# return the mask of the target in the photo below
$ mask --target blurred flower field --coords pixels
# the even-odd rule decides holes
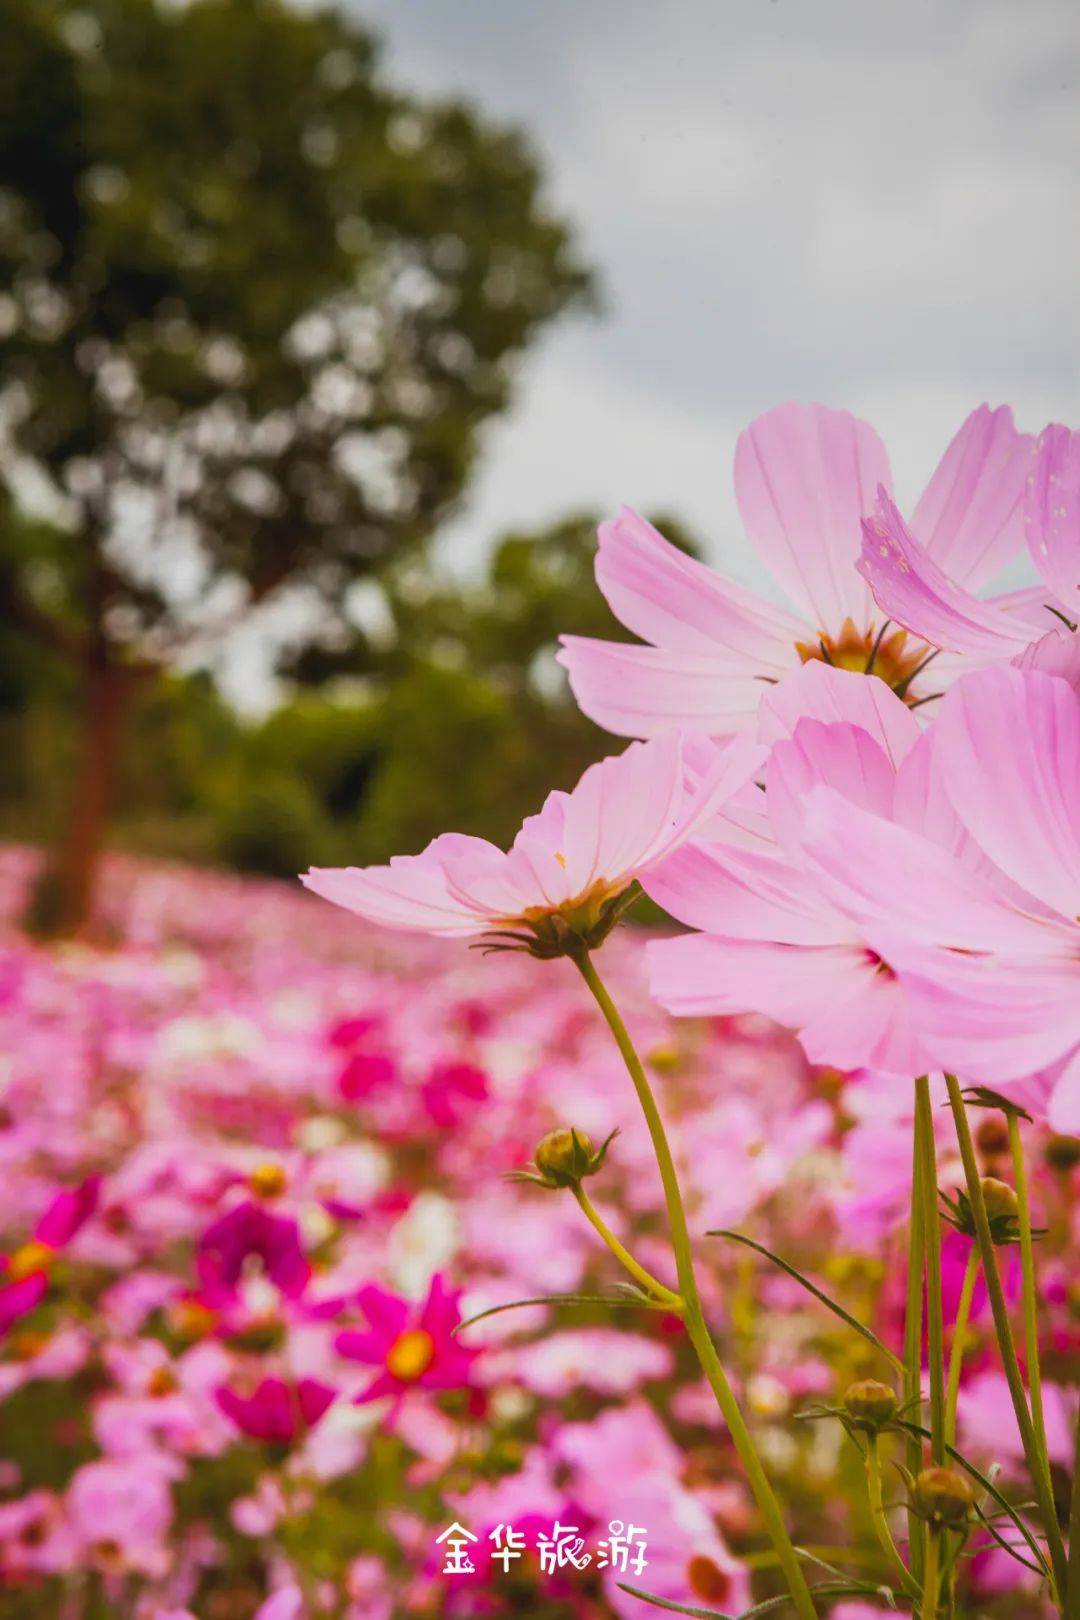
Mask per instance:
[[[619,1583],[731,1614],[778,1590],[751,1497],[678,1318],[634,1305],[570,1194],[503,1179],[527,1167],[544,1133],[571,1124],[597,1144],[619,1129],[589,1195],[643,1264],[672,1283],[657,1171],[626,1073],[572,966],[377,932],[290,886],[113,857],[101,883],[96,944],[35,945],[16,930],[37,857],[12,846],[0,856],[0,1249],[0,1615],[292,1620],[297,1616],[626,1616],[648,1612]],[[808,1066],[795,1040],[756,1016],[676,1022],[647,1000],[639,944],[623,929],[605,951],[607,973],[663,1102],[686,1194],[706,1310],[800,1547],[848,1546],[844,1578],[867,1589],[831,1610],[841,1620],[881,1612],[872,1589],[888,1577],[869,1519],[861,1458],[838,1421],[799,1414],[839,1403],[852,1380],[889,1375],[881,1354],[759,1253],[706,1230],[736,1229],[785,1257],[900,1351],[911,1131],[892,1088]],[[1075,1269],[1077,1144],[1024,1124],[1040,1240],[1046,1426],[1058,1496],[1067,1501],[1080,1335]],[[960,1446],[1017,1501],[1023,1458],[980,1287],[962,1360]],[[1037,1615],[1034,1578],[981,1530],[971,1536],[964,1580],[986,1617]],[[952,1324],[971,1241],[946,1226],[943,1253],[945,1321]],[[533,1305],[454,1331],[461,1319],[532,1296],[603,1294],[622,1304]],[[986,1112],[976,1134],[984,1174],[1001,1170],[1009,1147],[998,1114]],[[941,1187],[963,1181],[946,1115],[937,1107]],[[1019,1267],[1004,1249],[1005,1286],[1016,1301]],[[886,1504],[902,1501],[901,1476],[886,1469]],[[453,1537],[473,1570],[453,1569]]]

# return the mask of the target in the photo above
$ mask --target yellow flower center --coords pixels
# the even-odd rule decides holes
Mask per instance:
[[[801,662],[822,661],[849,671],[874,674],[894,690],[904,689],[902,694],[907,700],[908,691],[904,684],[910,681],[920,663],[927,657],[928,648],[917,642],[909,648],[907,632],[897,628],[877,641],[879,627],[871,626],[860,632],[850,617],[844,621],[838,636],[821,635],[817,643],[795,643]]]
[[[402,1332],[390,1347],[386,1359],[386,1366],[391,1375],[403,1381],[411,1382],[420,1378],[430,1367],[435,1355],[435,1344],[430,1334],[420,1328]]]
[[[48,1245],[33,1238],[14,1252],[8,1259],[8,1276],[11,1281],[20,1281],[34,1274],[48,1270],[56,1252]]]
[[[255,1195],[264,1198],[272,1198],[284,1192],[287,1186],[287,1176],[282,1166],[274,1162],[266,1162],[255,1167],[249,1177],[249,1185]]]

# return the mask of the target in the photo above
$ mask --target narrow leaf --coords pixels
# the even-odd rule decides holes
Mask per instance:
[[[862,1323],[790,1263],[763,1245],[744,1235],[729,1229],[717,1229],[706,1233],[707,1236],[719,1236],[729,1238],[754,1250],[776,1265],[885,1356],[897,1372],[904,1373],[903,1363],[877,1336],[872,1330]]]
[[[618,1308],[636,1308],[667,1309],[656,1302],[651,1302],[643,1295],[636,1297],[614,1296],[595,1296],[580,1294],[537,1296],[509,1302],[490,1307],[458,1323],[452,1330],[452,1337],[488,1317],[528,1306],[573,1304],[582,1305],[602,1305]]]

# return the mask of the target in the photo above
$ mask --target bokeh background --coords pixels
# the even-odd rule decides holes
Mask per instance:
[[[872,6],[767,0],[526,6],[422,0],[288,11],[249,0],[153,9],[142,0],[5,0],[0,78],[0,354],[3,642],[0,646],[0,833],[54,845],[34,921],[61,930],[85,923],[94,857],[103,843],[285,876],[310,862],[379,860],[448,826],[504,837],[551,783],[567,785],[606,740],[575,713],[551,653],[558,630],[618,634],[590,581],[594,523],[624,501],[665,520],[668,532],[739,577],[761,584],[735,515],[728,472],[737,431],[782,398],[816,398],[869,416],[887,439],[901,488],[916,489],[960,418],[981,399],[1014,401],[1022,426],[1077,417],[1077,14],[1067,0]]]

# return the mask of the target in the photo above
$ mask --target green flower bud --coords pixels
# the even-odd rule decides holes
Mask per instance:
[[[1012,1186],[988,1175],[980,1181],[991,1237],[995,1245],[1002,1246],[1019,1242],[1019,1206],[1017,1196]],[[972,1238],[976,1236],[975,1221],[970,1201],[966,1192],[958,1188],[954,1200],[942,1195],[946,1210],[945,1217],[958,1231]]]
[[[560,1127],[544,1136],[535,1150],[533,1167],[523,1172],[513,1172],[505,1179],[528,1182],[549,1189],[575,1187],[586,1177],[594,1174],[602,1167],[609,1145],[618,1131],[611,1132],[598,1149],[594,1149],[588,1135],[575,1127]]]
[[[534,1161],[541,1177],[551,1185],[563,1187],[571,1186],[593,1172],[594,1153],[591,1142],[587,1134],[572,1127],[560,1127],[544,1136],[535,1150]]]
[[[851,1384],[843,1395],[843,1404],[849,1416],[857,1427],[869,1433],[876,1433],[892,1421],[898,1409],[897,1396],[889,1386],[875,1379],[864,1379]]]
[[[1017,1195],[1012,1187],[994,1177],[985,1177],[980,1181],[988,1218],[992,1225],[999,1220],[1017,1220],[1019,1211]]]
[[[934,1466],[922,1470],[916,1478],[914,1490],[914,1505],[917,1511],[933,1525],[940,1528],[959,1529],[966,1525],[975,1499],[973,1490],[965,1475],[950,1467]]]

